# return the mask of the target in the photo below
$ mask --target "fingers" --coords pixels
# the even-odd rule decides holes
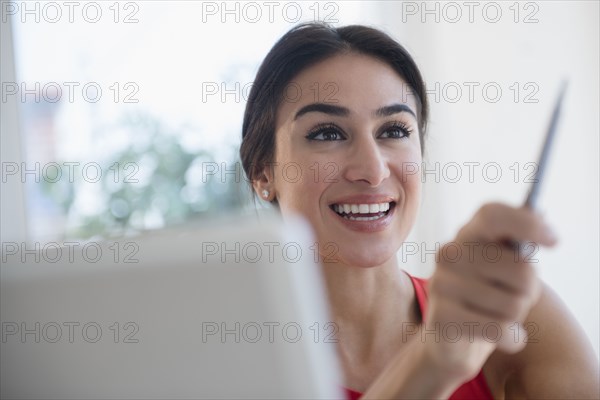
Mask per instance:
[[[465,242],[460,245],[456,243],[450,243],[443,245],[438,254],[438,268],[451,270],[456,274],[468,279],[474,276],[492,285],[502,287],[516,294],[524,293],[531,290],[531,286],[537,279],[537,275],[531,263],[537,261],[532,255],[518,252],[495,243],[473,242]]]
[[[539,280],[533,279],[529,284],[528,290],[517,293],[504,287],[495,285],[493,281],[488,281],[475,276],[467,277],[441,270],[439,279],[435,281],[435,289],[439,295],[461,304],[464,308],[477,314],[481,317],[493,319],[501,323],[510,323],[525,319],[531,306],[536,303],[540,290]]]
[[[430,303],[430,315],[426,322],[426,329],[430,332],[438,331],[439,340],[444,340],[454,344],[456,337],[467,338],[469,343],[484,343],[509,353],[514,353],[522,350],[525,345],[527,336],[523,328],[523,324],[532,306],[538,301],[541,290],[539,280],[533,281],[531,290],[517,294],[495,285],[476,276],[466,278],[451,271],[439,269],[429,281]],[[463,350],[463,354],[469,354],[468,350]],[[472,351],[480,351],[475,346]]]
[[[461,303],[448,299],[435,299],[431,303],[444,317],[433,321],[427,321],[422,328],[423,329],[422,338],[438,343],[438,349],[443,348],[446,353],[442,356],[452,360],[459,356],[464,361],[479,358],[480,362],[475,366],[471,365],[468,369],[479,370],[493,349],[498,348],[509,353],[515,353],[523,349],[526,342],[526,335],[521,323],[514,321],[502,322],[465,307]],[[462,362],[455,362],[455,366],[460,366]]]
[[[437,266],[429,284],[430,298],[430,314],[426,322],[432,324],[438,323],[459,324],[464,335],[467,325],[473,340],[469,343],[480,343],[469,350],[462,346],[462,351],[473,355],[482,348],[488,349],[492,346],[510,353],[520,351],[525,345],[526,333],[522,326],[532,307],[538,302],[541,292],[541,283],[530,258],[525,257],[522,249],[509,246],[507,242],[530,243],[535,251],[538,243],[549,247],[556,243],[555,235],[540,215],[527,208],[515,208],[500,204],[493,203],[482,206],[470,222],[460,230],[454,242],[447,243],[438,251]],[[458,355],[457,346],[440,347],[449,355]]]
[[[548,246],[554,245],[557,241],[557,237],[548,224],[544,221],[542,216],[525,207],[517,208],[498,203],[490,203],[481,207],[470,222],[460,231],[457,239],[470,239],[481,240],[489,242],[499,242],[510,240],[521,242],[533,242]]]

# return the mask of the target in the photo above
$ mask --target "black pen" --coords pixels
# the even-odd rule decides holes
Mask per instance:
[[[525,202],[524,206],[534,210],[536,209],[538,196],[546,168],[548,158],[556,132],[563,100],[568,83],[565,79],[561,84],[559,93],[551,118],[542,150],[540,154],[534,179]]]
[[[568,81],[564,80],[561,84],[559,92],[550,121],[542,149],[538,161],[537,168],[535,172],[534,179],[525,201],[524,206],[532,210],[536,210],[538,197],[541,185],[545,172],[548,158],[556,132],[563,100],[568,85]],[[506,243],[509,247],[518,252],[521,247],[519,242],[512,240],[506,241]]]

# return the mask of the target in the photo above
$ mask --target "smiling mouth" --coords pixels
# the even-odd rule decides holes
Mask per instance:
[[[385,203],[367,204],[334,204],[330,205],[331,209],[342,218],[353,221],[374,221],[385,217],[395,206],[397,202],[383,202]]]

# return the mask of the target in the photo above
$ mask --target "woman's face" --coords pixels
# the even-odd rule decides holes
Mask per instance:
[[[323,257],[350,265],[368,267],[380,265],[393,258],[412,227],[418,210],[421,189],[420,174],[415,170],[420,166],[421,158],[416,101],[405,81],[387,64],[369,56],[351,53],[332,57],[305,70],[293,80],[277,113],[274,165],[270,169],[270,189],[277,197],[283,216],[299,213],[309,220],[317,236]]]

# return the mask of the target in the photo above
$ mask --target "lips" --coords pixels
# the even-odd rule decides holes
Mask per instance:
[[[385,229],[391,222],[395,210],[396,202],[392,197],[386,196],[353,196],[353,197],[340,200],[328,205],[335,217],[335,219],[351,230],[362,232],[376,232]]]

